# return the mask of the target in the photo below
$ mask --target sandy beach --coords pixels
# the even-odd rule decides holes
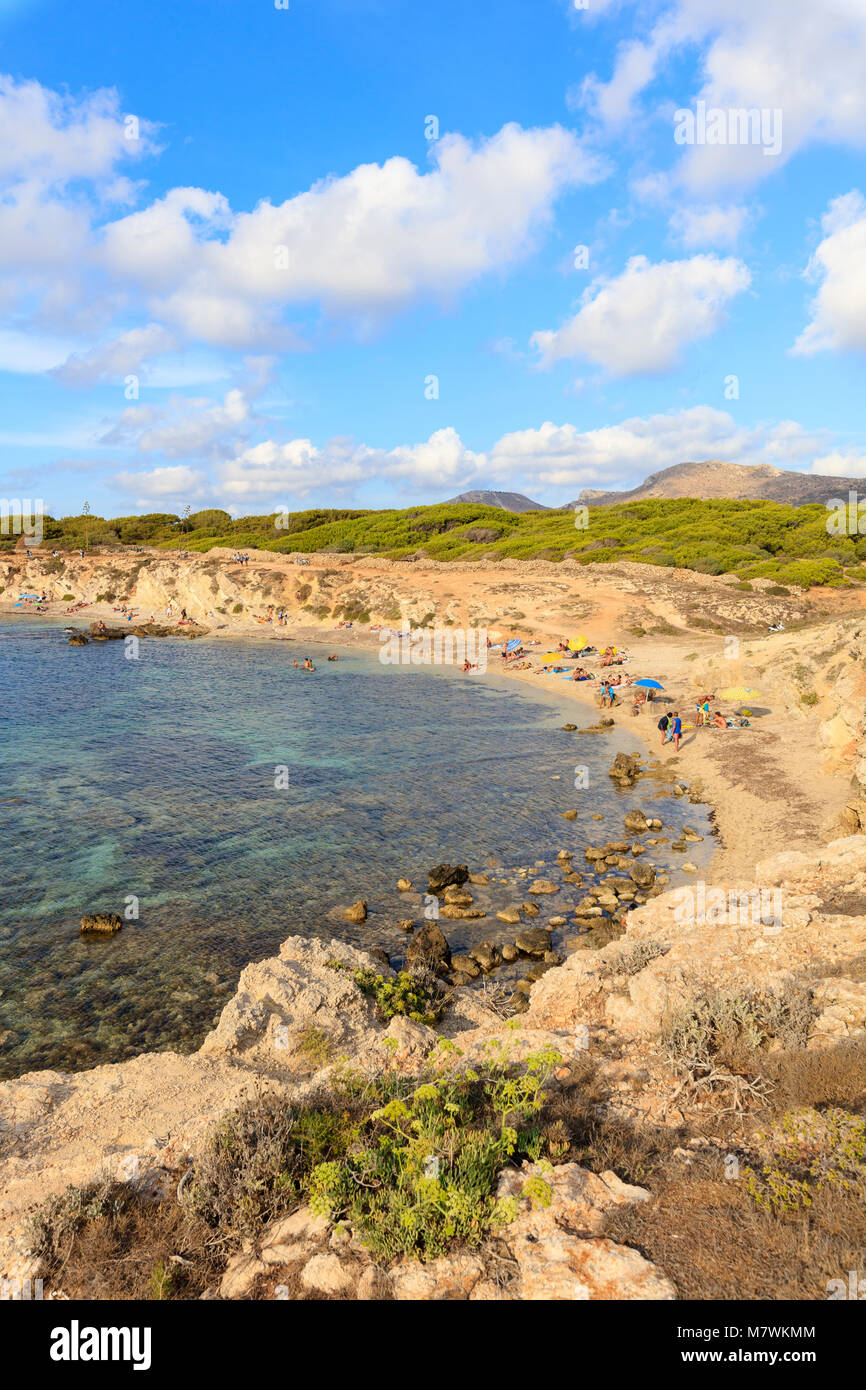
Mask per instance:
[[[492,652],[487,671],[555,696],[576,720],[598,715],[598,682],[574,683],[536,673],[540,656],[579,631],[596,650],[610,643],[628,655],[627,665],[608,667],[606,674],[658,679],[665,689],[634,718],[628,697],[606,714],[643,742],[648,756],[712,807],[718,840],[711,873],[718,882],[749,879],[757,859],[784,849],[811,848],[830,834],[851,797],[850,772],[858,732],[851,714],[841,727],[832,659],[858,627],[863,593],[814,590],[799,598],[737,592],[706,576],[637,565],[573,567],[536,561],[487,566],[395,563],[378,559],[315,555],[302,567],[290,556],[254,551],[243,567],[222,551],[184,557],[164,552],[63,556],[64,576],[58,581],[47,554],[26,558],[20,551],[6,557],[0,615],[27,612],[13,607],[13,591],[54,593],[46,614],[86,633],[93,621],[124,625],[117,603],[101,599],[108,586],[126,595],[136,620],[177,625],[182,608],[208,631],[204,640],[286,641],[302,659],[304,643],[375,650],[399,611],[403,621],[454,631],[483,628],[495,644],[516,634],[529,644],[533,670],[514,670]],[[758,687],[762,695],[748,729],[691,728],[698,697],[739,683]],[[332,608],[341,599],[350,613],[363,605],[368,619],[345,626],[307,615],[318,592]],[[686,730],[678,754],[662,743],[655,722],[666,710],[679,710]],[[816,653],[814,704],[803,704],[803,671]],[[61,589],[88,603],[82,612],[67,614]],[[584,663],[598,676],[598,656]],[[779,622],[783,632],[766,633],[768,625]],[[713,706],[733,714],[733,705]],[[465,679],[486,679],[476,671]]]

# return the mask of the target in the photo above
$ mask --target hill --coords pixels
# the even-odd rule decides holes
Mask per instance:
[[[699,462],[683,462],[650,475],[638,487],[625,491],[584,490],[571,506],[582,505],[597,507],[627,502],[666,498],[729,499],[735,500],[756,499],[780,502],[795,507],[811,504],[822,504],[834,497],[847,498],[848,490],[866,491],[866,480],[781,470],[768,465],[746,465],[711,460]]]
[[[712,575],[734,574],[742,581],[770,577],[782,585],[849,584],[863,582],[861,564],[866,558],[866,536],[827,534],[828,514],[824,505],[792,505],[760,499],[664,498],[596,505],[581,515],[562,509],[518,513],[480,504],[455,503],[379,511],[321,509],[232,519],[226,512],[210,510],[183,519],[167,514],[107,519],[96,517],[44,518],[44,552],[97,547],[102,552],[130,547],[205,552],[215,548],[268,550],[285,554],[377,555],[389,558],[471,562],[505,559],[569,561],[583,565],[625,561],[684,569]],[[47,562],[62,574],[65,561],[60,553]],[[0,539],[0,551],[15,548],[18,537]]]
[[[521,513],[529,511],[545,511],[550,509],[543,504],[536,502],[520,493],[480,490],[466,492],[448,500],[444,505],[455,503],[476,504],[497,507],[516,513]]]

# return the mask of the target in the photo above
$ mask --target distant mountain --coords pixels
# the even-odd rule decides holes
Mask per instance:
[[[712,460],[701,462],[683,462],[650,475],[638,487],[625,491],[584,490],[576,500],[568,505],[602,506],[647,499],[688,497],[706,499],[713,498],[771,500],[797,507],[810,503],[824,503],[835,496],[846,499],[849,490],[866,491],[866,480],[781,470],[768,465],[744,465]]]
[[[447,503],[469,503],[479,505],[495,506],[516,513],[534,511],[549,510],[546,506],[534,501],[522,494],[509,492],[477,490],[463,493],[455,497],[447,499]]]

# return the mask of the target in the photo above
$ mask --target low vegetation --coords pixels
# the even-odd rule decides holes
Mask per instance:
[[[684,498],[647,500],[589,509],[585,528],[570,509],[515,513],[484,505],[450,503],[404,509],[374,510],[318,508],[296,513],[233,518],[225,511],[210,508],[185,518],[159,513],[109,519],[85,516],[44,519],[45,545],[60,549],[93,546],[118,548],[144,546],[205,552],[215,546],[280,552],[370,554],[402,559],[424,553],[440,561],[505,558],[562,560],[568,556],[584,564],[629,560],[710,574],[735,573],[746,592],[753,578],[773,578],[773,593],[784,594],[789,587],[859,583],[858,567],[866,557],[866,536],[827,535],[827,510],[818,504],[796,507],[770,501]],[[14,549],[17,537],[0,538],[0,549]]]

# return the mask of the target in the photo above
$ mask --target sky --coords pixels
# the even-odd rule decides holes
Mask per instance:
[[[866,0],[580,0],[136,0],[0,0],[0,495],[43,500],[49,513],[118,515],[222,507],[236,515],[312,507],[405,507],[484,487],[520,491],[549,506],[573,501],[584,488],[624,488],[675,462],[714,459],[854,477],[866,475],[866,165]]]

